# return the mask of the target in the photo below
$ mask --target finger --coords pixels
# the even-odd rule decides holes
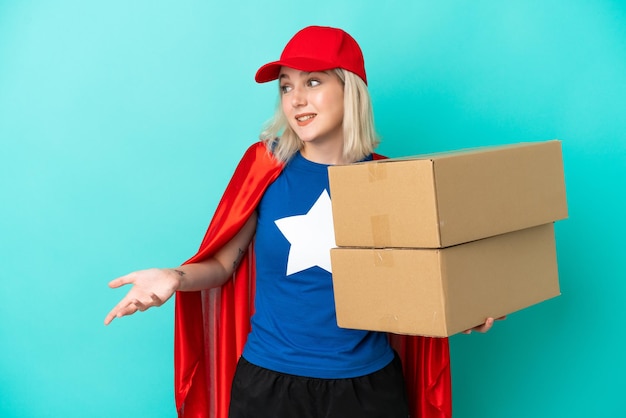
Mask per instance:
[[[151,306],[150,303],[146,303],[139,300],[135,300],[133,303],[133,304],[136,308],[136,310],[141,311],[143,311],[142,312],[146,310]]]
[[[163,305],[164,301],[159,297],[155,294],[151,294],[152,303],[151,306],[155,306],[158,307],[162,305]]]
[[[106,316],[104,320],[104,325],[108,325],[116,318],[118,318],[122,316],[124,316],[119,313],[120,311],[117,309],[113,309],[113,310],[109,312]]]
[[[133,314],[139,310],[138,306],[138,302],[135,300],[131,302],[130,302],[126,305],[116,310],[115,314],[115,318],[120,318],[124,316],[132,315]]]
[[[134,283],[135,278],[133,273],[131,273],[124,276],[119,277],[113,280],[108,283],[109,287],[113,288],[117,288],[127,284],[131,284]]]
[[[138,299],[133,301],[133,303],[138,309],[138,310],[143,312],[152,307],[156,307],[160,306],[164,303],[163,302],[156,294],[152,293],[151,295],[150,293],[150,301],[146,301],[140,300]]]
[[[130,299],[127,294],[107,315],[104,322],[106,326],[111,323],[113,319],[132,314],[137,312],[136,299]]]
[[[487,319],[484,324],[476,328],[477,331],[483,333],[488,332],[491,328],[493,326],[494,320],[493,318],[487,318]]]
[[[118,318],[118,313],[127,302],[126,303],[126,298],[124,298],[107,314],[104,320],[104,325],[109,325],[117,316]]]
[[[104,320],[104,324],[105,326],[110,324],[113,320],[115,318],[115,314],[111,310],[106,316]]]

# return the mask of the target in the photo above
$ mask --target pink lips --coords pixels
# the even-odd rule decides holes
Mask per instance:
[[[312,122],[316,115],[315,113],[302,113],[304,114],[299,114],[295,116],[296,121],[298,125],[302,127],[307,125]]]

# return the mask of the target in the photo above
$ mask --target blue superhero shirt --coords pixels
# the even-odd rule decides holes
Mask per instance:
[[[338,328],[336,321],[329,249],[335,246],[329,190],[327,166],[306,160],[298,153],[286,166],[280,176],[267,189],[259,205],[255,249],[257,263],[255,313],[252,318],[252,329],[242,355],[253,364],[283,373],[318,378],[348,378],[369,374],[382,368],[392,360],[393,352],[384,333]]]

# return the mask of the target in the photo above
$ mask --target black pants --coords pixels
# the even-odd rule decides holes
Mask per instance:
[[[409,413],[400,358],[396,355],[393,361],[381,370],[365,376],[346,379],[323,379],[302,377],[276,372],[256,366],[241,358],[238,364],[233,382],[229,418],[407,418]]]

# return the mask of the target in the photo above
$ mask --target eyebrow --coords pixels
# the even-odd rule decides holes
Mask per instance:
[[[306,76],[311,74],[314,73],[320,73],[324,74],[329,75],[329,70],[324,70],[322,71],[300,71],[300,74],[302,74]],[[279,76],[279,79],[287,78],[287,79],[291,78],[285,73],[281,73]]]

